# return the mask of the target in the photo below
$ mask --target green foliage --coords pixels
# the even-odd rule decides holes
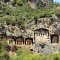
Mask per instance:
[[[60,53],[56,54],[52,54],[48,55],[49,60],[60,60]]]
[[[3,13],[7,15],[10,15],[13,10],[13,9],[8,6],[5,4],[0,4],[0,13],[3,14]]]
[[[9,60],[10,59],[8,53],[4,52],[0,54],[0,60]],[[3,55],[3,53],[4,53],[4,54]]]
[[[17,54],[18,56],[22,54],[23,54],[23,52],[21,48],[17,50]]]
[[[27,2],[27,0],[15,0],[16,4],[20,6],[21,6]]]
[[[0,60],[9,60],[10,58],[8,53],[9,49],[9,48],[8,44],[4,41],[0,41]]]
[[[60,13],[60,9],[58,9],[55,7],[59,5],[57,4],[50,4],[49,7],[41,7],[36,9],[32,9],[27,2],[27,0],[15,0],[13,1],[17,4],[15,8],[14,7],[10,8],[12,7],[5,5],[7,4],[0,4],[0,22],[4,21],[5,22],[6,20],[8,26],[10,23],[13,25],[16,23],[16,19],[17,21],[17,22],[21,28],[24,28],[25,27],[24,23],[29,20],[35,17],[38,17],[36,18],[41,17],[47,16],[48,17],[49,17],[53,14],[56,13]]]
[[[25,55],[23,60],[29,60],[27,59],[32,60],[40,60],[40,56],[37,54],[27,54],[29,55]]]
[[[8,51],[9,49],[9,45],[4,41],[0,41],[0,52],[4,50]]]

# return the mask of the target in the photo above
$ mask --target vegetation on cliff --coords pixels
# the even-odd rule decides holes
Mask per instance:
[[[26,0],[15,0],[15,4],[18,4],[14,7],[9,7],[11,6],[4,3],[0,3],[0,21],[7,21],[8,24],[10,21],[15,23],[17,20],[17,24],[18,22],[20,26],[21,24],[21,26],[27,21],[35,17],[38,17],[36,18],[45,16],[49,17],[53,14],[58,13],[60,13],[60,9],[55,8],[59,5],[57,4],[50,4],[49,7],[37,7],[36,9],[32,9],[29,5],[30,4],[26,3]]]

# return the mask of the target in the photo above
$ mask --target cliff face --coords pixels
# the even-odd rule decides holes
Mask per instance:
[[[35,46],[33,47],[35,47],[34,51],[42,54],[47,54],[59,52],[60,47],[59,49],[60,43],[58,43],[58,39],[60,42],[60,37],[59,39],[60,35],[60,26],[59,28],[60,24],[60,20],[59,22],[60,18],[59,17],[60,15],[58,14],[53,14],[52,17],[48,17],[38,18],[33,19],[33,20],[28,22],[27,25],[28,23],[27,28],[30,30],[32,30],[31,32],[31,33],[29,32],[31,36],[32,37],[32,32],[33,31],[33,36],[34,34],[33,39],[34,37]],[[56,38],[57,34],[59,37],[58,36],[56,40]],[[54,40],[57,42],[52,42]],[[52,37],[53,35],[54,37]],[[54,36],[54,35],[55,35],[56,36]],[[49,39],[49,37],[50,37],[50,38]],[[56,43],[57,43],[57,44],[56,45]],[[55,48],[54,49],[54,47],[55,47]],[[56,50],[55,51],[55,49],[56,49]]]
[[[41,6],[42,7],[47,6],[51,3],[53,3],[53,0],[28,0],[29,2],[34,3],[36,4],[34,5]]]
[[[59,28],[60,24],[60,23],[59,19],[60,21],[59,15],[55,14],[52,14],[52,17],[46,17],[34,19],[28,22],[27,23],[27,29],[28,27],[30,31],[30,29],[33,30],[40,29],[41,28],[50,29],[53,30],[49,32],[51,33],[55,33],[56,31],[57,35],[59,31],[56,30],[60,30]],[[54,31],[54,29],[55,29],[55,30]]]

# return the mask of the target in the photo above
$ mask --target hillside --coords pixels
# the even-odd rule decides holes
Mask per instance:
[[[7,0],[5,2],[0,1],[0,20],[1,22],[6,21],[7,24],[10,24],[11,21],[11,24],[13,24],[14,25],[15,23],[18,23],[20,26],[23,26],[23,25],[26,21],[30,20],[36,17],[38,18],[38,17],[44,17],[44,16],[51,17],[52,14],[56,14],[56,13],[58,14],[58,13],[60,13],[60,9],[57,9],[58,6],[59,6],[59,4],[51,3],[49,5],[47,5],[48,7],[42,7],[41,5],[39,6],[39,5],[37,7],[36,9],[31,8],[30,4],[27,2],[27,0],[17,0],[15,2],[12,0],[11,3],[10,2],[8,3],[6,2]],[[38,3],[41,4],[41,2]],[[35,2],[35,1],[34,1]],[[9,3],[10,3],[10,4]],[[15,4],[15,5],[14,5]],[[43,5],[43,4],[42,4]]]
[[[54,3],[53,0],[0,0],[0,60],[29,60],[27,59],[32,60],[60,60],[60,4],[58,3]]]

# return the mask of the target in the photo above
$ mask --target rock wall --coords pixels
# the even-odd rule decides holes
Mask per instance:
[[[29,27],[29,30],[32,30],[34,32],[34,45],[36,45],[34,46],[34,51],[35,53],[41,53],[41,54],[58,53],[60,52],[60,47],[59,47],[60,46],[60,34],[59,31],[60,31],[59,27],[60,21],[59,21],[60,20],[59,17],[55,14],[52,15],[52,17],[37,18],[37,20],[35,20],[34,19],[32,21],[29,21],[29,23],[27,24],[28,26],[27,27]],[[51,38],[52,38],[51,35],[56,35],[54,39],[55,40],[55,42],[51,42],[52,39]],[[47,34],[45,32],[42,32],[42,30],[41,29],[43,28],[43,30],[47,29],[49,33]],[[59,42],[56,42],[56,40],[59,40]],[[35,21],[37,22],[35,23]],[[58,38],[56,39],[56,37]],[[36,31],[36,32],[35,32]],[[40,31],[41,31],[41,32]],[[42,34],[41,34],[42,33]],[[58,36],[58,37],[57,36]]]
[[[52,17],[43,17],[43,18],[37,18],[36,20],[33,19],[33,20],[26,23],[26,27],[25,27],[25,30],[23,30],[18,25],[13,26],[11,24],[10,25],[7,25],[6,23],[2,23],[0,22],[0,34],[5,33],[7,36],[15,36],[18,37],[22,35],[25,38],[28,37],[33,39],[33,48],[32,48],[35,53],[41,53],[41,54],[57,53],[60,52],[60,20],[56,14],[53,14]],[[59,43],[56,42],[56,40],[54,41],[55,43],[51,43],[51,35],[53,35],[54,34],[58,36],[58,39],[59,39]],[[45,33],[47,30],[49,31],[48,34],[47,33]],[[37,30],[37,32],[35,32]],[[43,29],[41,30],[41,29]],[[43,32],[42,31],[43,30]],[[41,33],[43,33],[41,34]],[[56,38],[57,39],[57,38]],[[32,46],[31,47],[32,47]]]

